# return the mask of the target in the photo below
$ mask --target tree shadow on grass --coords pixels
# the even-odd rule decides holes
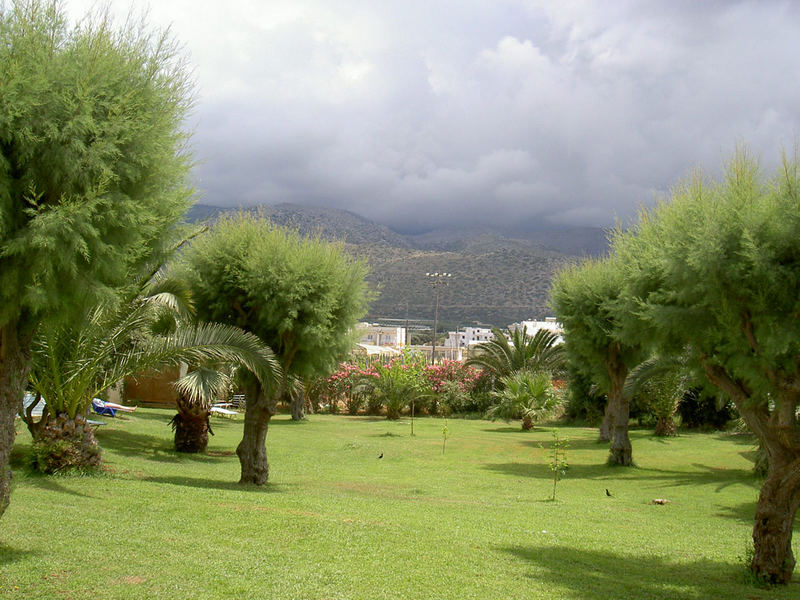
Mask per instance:
[[[20,561],[36,554],[35,552],[28,550],[22,550],[14,548],[0,542],[0,565],[5,565]]]
[[[755,489],[760,488],[760,483],[749,470],[735,469],[721,469],[696,463],[692,465],[697,471],[681,471],[655,468],[610,466],[603,464],[570,464],[567,477],[578,479],[605,480],[612,479],[629,479],[657,484],[658,487],[674,487],[704,485],[716,485],[716,491],[720,491],[731,485],[739,484],[749,486]],[[552,473],[544,457],[540,463],[523,463],[519,462],[487,464],[482,468],[510,475],[543,479],[552,479]]]
[[[261,486],[253,484],[241,484],[236,481],[230,480],[217,480],[179,476],[160,476],[158,477],[146,477],[143,481],[154,483],[197,488],[245,492],[268,493],[281,493],[285,491],[287,487],[292,487],[285,484],[266,483],[268,484]]]
[[[523,430],[520,425],[516,426],[509,425],[505,426],[499,426],[480,429],[484,432],[495,433],[513,433],[527,435],[531,432]]]
[[[610,447],[610,441],[602,441],[598,438],[592,439],[575,439],[568,436],[560,435],[560,439],[564,439],[569,438],[569,443],[568,450],[608,450]],[[533,440],[524,440],[520,442],[522,445],[537,448],[543,447],[547,450],[552,447],[553,439],[551,434],[547,432],[548,436]],[[540,429],[537,433],[543,433]]]
[[[754,500],[753,502],[747,502],[734,506],[719,506],[715,516],[717,516],[741,521],[753,525],[757,504]],[[795,519],[795,530],[800,529],[800,519]]]
[[[69,478],[69,474],[63,476],[59,475],[48,475],[32,471],[27,474],[25,479],[25,483],[46,491],[70,495],[83,498],[93,498],[93,496],[78,492],[62,485],[59,482],[60,477]]]
[[[499,549],[533,568],[530,577],[540,583],[558,588],[569,588],[573,593],[569,596],[589,600],[607,600],[611,598],[668,598],[672,600],[697,600],[719,596],[722,588],[732,591],[737,587],[741,588],[741,597],[755,597],[756,590],[741,584],[742,568],[736,565],[706,559],[688,563],[676,563],[657,557],[620,555],[610,551],[595,551],[556,546],[529,546],[503,547]]]
[[[159,436],[139,433],[123,429],[109,429],[97,434],[98,443],[103,447],[125,456],[136,456],[160,462],[173,463],[179,463],[188,461],[207,462],[221,462],[229,459],[223,456],[215,456],[204,454],[179,453],[175,451],[172,441]]]

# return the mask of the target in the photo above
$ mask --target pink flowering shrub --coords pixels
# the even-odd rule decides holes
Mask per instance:
[[[351,362],[341,363],[335,372],[317,384],[315,388],[318,402],[329,405],[331,412],[336,412],[342,403],[349,414],[355,414],[364,409],[370,414],[378,414],[383,410],[392,418],[398,418],[401,412],[409,410],[412,402],[417,413],[425,411],[432,415],[441,412],[481,412],[486,409],[484,378],[481,371],[458,361],[446,360],[439,364],[428,366],[424,356],[408,352],[383,364],[376,363],[366,366]]]
[[[337,370],[326,379],[321,395],[330,407],[330,413],[338,412],[338,405],[340,401],[344,402],[347,412],[352,415],[356,414],[364,406],[366,393],[364,386],[365,380],[379,376],[373,367],[364,367],[351,362],[345,362],[340,364]]]
[[[424,374],[430,383],[433,394],[427,408],[429,413],[434,414],[441,412],[467,412],[472,394],[481,376],[481,371],[458,361],[445,360],[438,364],[424,367]]]

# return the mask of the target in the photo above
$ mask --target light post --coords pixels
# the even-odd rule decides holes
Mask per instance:
[[[432,342],[431,365],[435,364],[436,333],[438,318],[439,296],[439,290],[442,285],[448,285],[452,274],[444,272],[437,272],[433,273],[426,273],[426,277],[430,278],[429,283],[434,287],[435,293],[435,306],[433,332]]]

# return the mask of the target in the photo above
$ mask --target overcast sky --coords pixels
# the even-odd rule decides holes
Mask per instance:
[[[800,136],[800,2],[781,1],[601,0],[595,2],[534,0],[229,0],[225,2],[198,0],[111,0],[114,15],[149,9],[149,22],[158,27],[168,26],[185,46],[197,84],[198,101],[191,120],[199,202],[224,206],[287,202],[344,208],[404,231],[420,231],[444,225],[561,224],[606,226],[626,220],[698,165],[716,173],[737,144],[747,144],[768,170],[777,163],[782,147],[791,152]],[[76,17],[95,5],[94,0],[65,0],[70,13]]]

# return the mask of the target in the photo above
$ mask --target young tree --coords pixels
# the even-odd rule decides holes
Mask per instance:
[[[674,190],[669,203],[663,202],[649,214],[643,214],[638,226],[614,239],[613,248],[625,268],[626,292],[644,325],[639,334],[657,343],[660,352],[673,355],[688,346],[710,382],[730,397],[767,454],[769,467],[758,501],[753,532],[754,554],[751,567],[758,577],[774,583],[789,583],[795,563],[791,542],[795,514],[800,503],[800,431],[797,418],[800,385],[800,298],[797,291],[800,280],[800,179],[797,162],[785,161],[776,176],[765,179],[754,160],[741,152],[732,159],[722,182],[705,181],[698,175]]]
[[[243,438],[237,449],[241,465],[241,483],[264,484],[269,476],[265,442],[269,423],[278,397],[288,391],[291,379],[330,373],[352,348],[354,325],[366,311],[369,296],[365,282],[366,264],[345,254],[341,245],[312,238],[303,238],[297,233],[275,227],[257,216],[241,213],[233,216],[223,216],[207,235],[195,241],[185,254],[184,269],[187,278],[191,281],[199,317],[204,320],[235,325],[255,334],[271,347],[284,372],[284,380],[278,389],[266,389],[254,378],[245,382],[246,406]]]
[[[596,384],[608,394],[608,401],[600,434],[601,441],[611,439],[610,462],[622,465],[632,465],[632,449],[628,433],[630,403],[623,391],[629,371],[645,357],[639,342],[630,343],[624,335],[619,305],[623,282],[621,266],[612,258],[589,259],[578,265],[569,267],[557,275],[551,291],[551,303],[558,319],[562,323],[566,349],[575,364],[581,364],[591,375]]]
[[[71,29],[58,1],[19,0],[0,7],[0,516],[9,502],[9,455],[14,439],[14,417],[20,408],[30,365],[32,339],[41,322],[63,322],[113,294],[114,287],[123,285],[141,260],[146,259],[167,227],[178,220],[189,206],[191,190],[186,181],[191,161],[184,149],[187,138],[181,127],[190,103],[190,87],[186,70],[167,34],[152,34],[142,27],[115,30],[106,18],[88,19]]]

